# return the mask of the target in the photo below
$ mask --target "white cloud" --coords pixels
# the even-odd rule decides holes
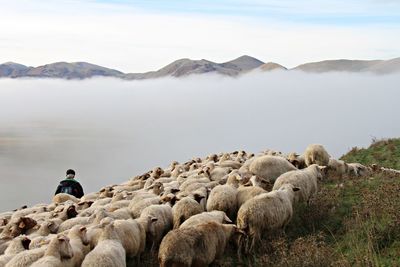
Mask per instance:
[[[30,65],[38,65],[58,61],[86,61],[118,69],[127,72],[142,72],[159,68],[178,58],[187,57],[196,59],[205,58],[218,62],[229,60],[244,54],[252,55],[264,61],[274,61],[290,67],[309,61],[323,60],[329,58],[358,58],[362,59],[391,58],[400,56],[400,26],[345,26],[297,24],[268,19],[194,14],[167,14],[153,13],[123,5],[83,3],[79,1],[62,1],[56,5],[48,1],[20,1],[3,2],[0,14],[0,61],[14,61]]]

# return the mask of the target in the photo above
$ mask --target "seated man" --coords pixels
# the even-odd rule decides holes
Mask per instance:
[[[72,195],[78,198],[81,198],[84,194],[83,189],[79,182],[74,179],[75,175],[75,171],[71,169],[68,169],[66,173],[66,179],[62,180],[58,186],[56,191],[55,194],[62,193],[64,193]]]

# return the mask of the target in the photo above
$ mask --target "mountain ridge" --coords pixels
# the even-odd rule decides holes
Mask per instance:
[[[97,76],[119,78],[129,80],[136,80],[151,79],[165,77],[175,77],[177,78],[208,73],[214,73],[225,76],[234,77],[254,71],[268,72],[273,71],[300,71],[310,73],[343,72],[370,72],[376,74],[388,74],[400,72],[400,57],[387,60],[352,60],[346,59],[326,60],[301,64],[293,68],[289,69],[284,66],[274,62],[265,63],[258,59],[247,55],[243,55],[235,59],[222,63],[218,63],[204,59],[194,60],[187,58],[179,59],[157,70],[143,73],[124,73],[117,70],[86,62],[57,62],[34,67],[27,66],[13,62],[6,62],[0,65],[0,78],[22,78],[26,77],[35,78],[85,79]]]

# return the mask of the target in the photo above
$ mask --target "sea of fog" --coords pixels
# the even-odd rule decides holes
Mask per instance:
[[[330,74],[308,74],[293,72],[277,72],[266,74],[258,73],[237,78],[225,78],[217,76],[200,76],[181,79],[162,79],[142,81],[125,81],[114,79],[93,79],[80,81],[20,79],[0,79],[0,211],[10,210],[25,204],[49,203],[56,187],[68,168],[77,170],[77,178],[82,184],[86,192],[92,192],[106,185],[121,183],[156,166],[167,166],[173,159],[182,162],[194,157],[202,157],[212,153],[242,149],[253,152],[257,152],[268,148],[286,152],[296,151],[301,153],[309,143],[323,143],[333,157],[339,157],[354,146],[367,146],[372,138],[393,137],[400,136],[400,75],[382,76],[340,73]]]

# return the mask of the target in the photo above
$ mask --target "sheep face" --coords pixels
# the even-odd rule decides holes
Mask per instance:
[[[76,212],[76,207],[73,205],[72,205],[68,207],[67,210],[67,215],[68,219],[76,217],[78,214],[77,210]]]
[[[31,229],[37,225],[36,221],[28,217],[20,217],[17,222],[12,224],[8,230],[8,233],[4,233],[12,237],[15,237],[20,235],[26,233],[27,230]]]
[[[29,248],[29,244],[30,246],[31,241],[28,237],[24,236],[21,240],[21,243],[26,250],[30,249]]]
[[[81,227],[79,230],[80,235],[82,242],[83,245],[85,246],[89,245],[90,241],[88,238],[87,233],[87,228],[85,227]]]
[[[6,218],[1,218],[0,221],[0,226],[4,226],[7,225],[8,221]]]
[[[322,180],[326,177],[327,173],[329,170],[330,169],[326,166],[317,166],[317,179],[321,181]]]
[[[53,221],[51,221],[47,222],[47,225],[46,225],[50,232],[51,233],[56,233],[58,231],[59,225],[57,224]]]
[[[70,244],[69,239],[69,238],[63,235],[57,236],[57,238],[59,243],[60,251],[59,249],[60,255],[60,257],[63,259],[71,259],[74,255],[73,250]]]

